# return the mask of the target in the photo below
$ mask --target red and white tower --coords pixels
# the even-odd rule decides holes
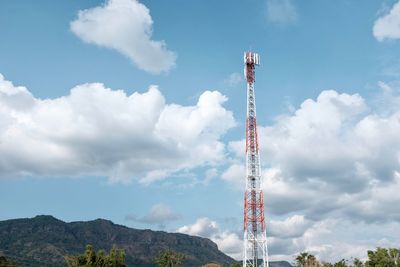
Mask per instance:
[[[261,177],[260,158],[256,118],[256,108],[254,87],[255,77],[255,66],[259,65],[260,59],[258,54],[251,52],[245,52],[244,57],[245,70],[245,75],[247,82],[247,108],[246,131],[246,187],[244,197],[244,237],[243,260],[243,267],[269,267],[266,230],[264,212],[264,201],[263,192],[261,188]]]

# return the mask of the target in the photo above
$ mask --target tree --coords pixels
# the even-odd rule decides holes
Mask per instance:
[[[294,266],[297,267],[320,267],[321,265],[317,260],[315,256],[306,252],[302,252],[295,258],[295,262]]]
[[[374,251],[369,250],[367,254],[368,254],[368,260],[366,263],[366,267],[400,267],[399,253],[399,249],[393,248],[385,249],[387,248],[381,248],[379,247]]]
[[[333,267],[347,267],[347,263],[346,263],[345,259],[341,259],[341,260],[333,264]]]
[[[309,254],[307,257],[306,262],[306,267],[319,267],[320,265],[320,263],[319,263],[314,255]]]
[[[168,250],[163,251],[155,258],[155,262],[158,267],[177,267],[181,266],[183,261],[185,257],[184,254],[173,251],[168,249]]]
[[[400,249],[393,248],[389,248],[388,251],[389,256],[391,260],[392,260],[395,265],[396,266],[400,266]]]
[[[306,252],[302,252],[304,253],[300,253],[295,259],[295,267],[305,267],[306,265],[307,257],[310,255]]]
[[[353,266],[356,267],[364,267],[364,263],[359,259],[358,258],[354,258],[353,262]]]
[[[65,261],[69,267],[126,267],[125,262],[125,252],[122,250],[114,247],[110,250],[109,254],[105,254],[105,252],[101,250],[96,252],[91,245],[87,245],[84,253],[80,255],[72,256],[65,256]]]
[[[4,256],[0,256],[0,267],[17,267],[16,263],[8,259]]]

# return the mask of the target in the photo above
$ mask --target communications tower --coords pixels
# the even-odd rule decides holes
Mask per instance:
[[[244,237],[243,260],[243,267],[269,267],[266,230],[264,212],[264,201],[263,192],[261,188],[261,177],[260,158],[256,118],[256,108],[254,87],[255,77],[255,66],[260,65],[260,59],[258,53],[248,52],[244,52],[244,72],[247,83],[247,108],[246,131],[246,186],[244,196]]]

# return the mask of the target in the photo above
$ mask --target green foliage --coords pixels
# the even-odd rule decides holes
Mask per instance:
[[[319,267],[320,265],[320,263],[319,263],[314,255],[308,255],[306,261],[306,267]]]
[[[333,264],[333,267],[348,267],[347,263],[346,263],[345,259],[341,259],[341,260]]]
[[[358,258],[354,258],[353,262],[353,266],[356,267],[364,267],[364,263],[359,259]]]
[[[158,267],[177,267],[182,266],[182,263],[185,257],[184,254],[180,253],[170,250],[164,250],[166,251],[162,251],[155,259],[155,262]]]
[[[350,267],[348,266],[355,267],[400,267],[400,249],[394,248],[382,248],[378,247],[377,249],[373,251],[371,250],[367,252],[368,257],[368,261],[364,262],[357,258],[354,258],[350,264],[345,259],[341,259],[341,260],[333,264],[326,262],[320,262],[312,255],[306,252],[301,253],[296,256],[295,259],[294,267]]]
[[[0,256],[0,267],[17,267],[16,263],[15,263],[3,256]]]
[[[302,252],[304,253],[300,253],[295,259],[295,263],[294,266],[297,267],[305,267],[307,258],[309,254],[306,252]]]
[[[317,260],[315,256],[306,252],[302,252],[304,253],[300,253],[295,259],[295,263],[294,266],[297,267],[320,267],[321,265]]]
[[[296,256],[294,266],[297,267],[348,267],[346,260],[343,259],[333,264],[328,262],[319,262],[314,255],[310,254],[306,252],[303,252]]]
[[[381,248],[379,247],[374,251],[369,250],[367,254],[368,254],[368,260],[366,263],[366,267],[400,267],[400,250],[395,248]]]
[[[105,254],[105,252],[101,250],[96,252],[91,245],[87,245],[85,252],[83,254],[74,256],[65,256],[65,261],[69,267],[126,267],[125,262],[125,253],[123,250],[117,249],[114,246],[109,253],[110,254]]]

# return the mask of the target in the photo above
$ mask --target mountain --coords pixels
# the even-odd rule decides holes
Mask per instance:
[[[293,267],[289,262],[285,261],[272,261],[274,262],[269,262],[269,267]]]
[[[231,263],[236,261],[219,251],[217,245],[209,239],[177,233],[167,233],[162,231],[138,230],[115,224],[110,221],[101,219],[85,222],[75,222],[67,223],[50,216],[37,216],[30,219],[17,219],[0,221],[0,254],[16,262],[19,266],[46,267],[66,266],[63,256],[67,255],[83,253],[87,244],[92,244],[96,250],[102,249],[108,251],[115,245],[125,250],[127,266],[154,266],[153,260],[161,251],[168,248],[186,255],[185,266],[200,266],[208,262]]]
[[[217,262],[223,264],[235,263],[236,261],[218,250],[217,245],[209,239],[177,233],[167,233],[162,231],[142,230],[134,229],[115,224],[110,221],[101,219],[85,222],[75,222],[67,223],[50,216],[41,215],[28,219],[16,219],[0,221],[0,256],[4,256],[23,267],[66,267],[63,256],[68,255],[82,254],[87,244],[91,244],[97,250],[109,251],[114,245],[125,250],[127,266],[147,267],[154,266],[153,260],[162,250],[169,249],[186,254],[184,266],[199,266],[211,262]],[[288,262],[270,262],[270,267],[292,267]]]

